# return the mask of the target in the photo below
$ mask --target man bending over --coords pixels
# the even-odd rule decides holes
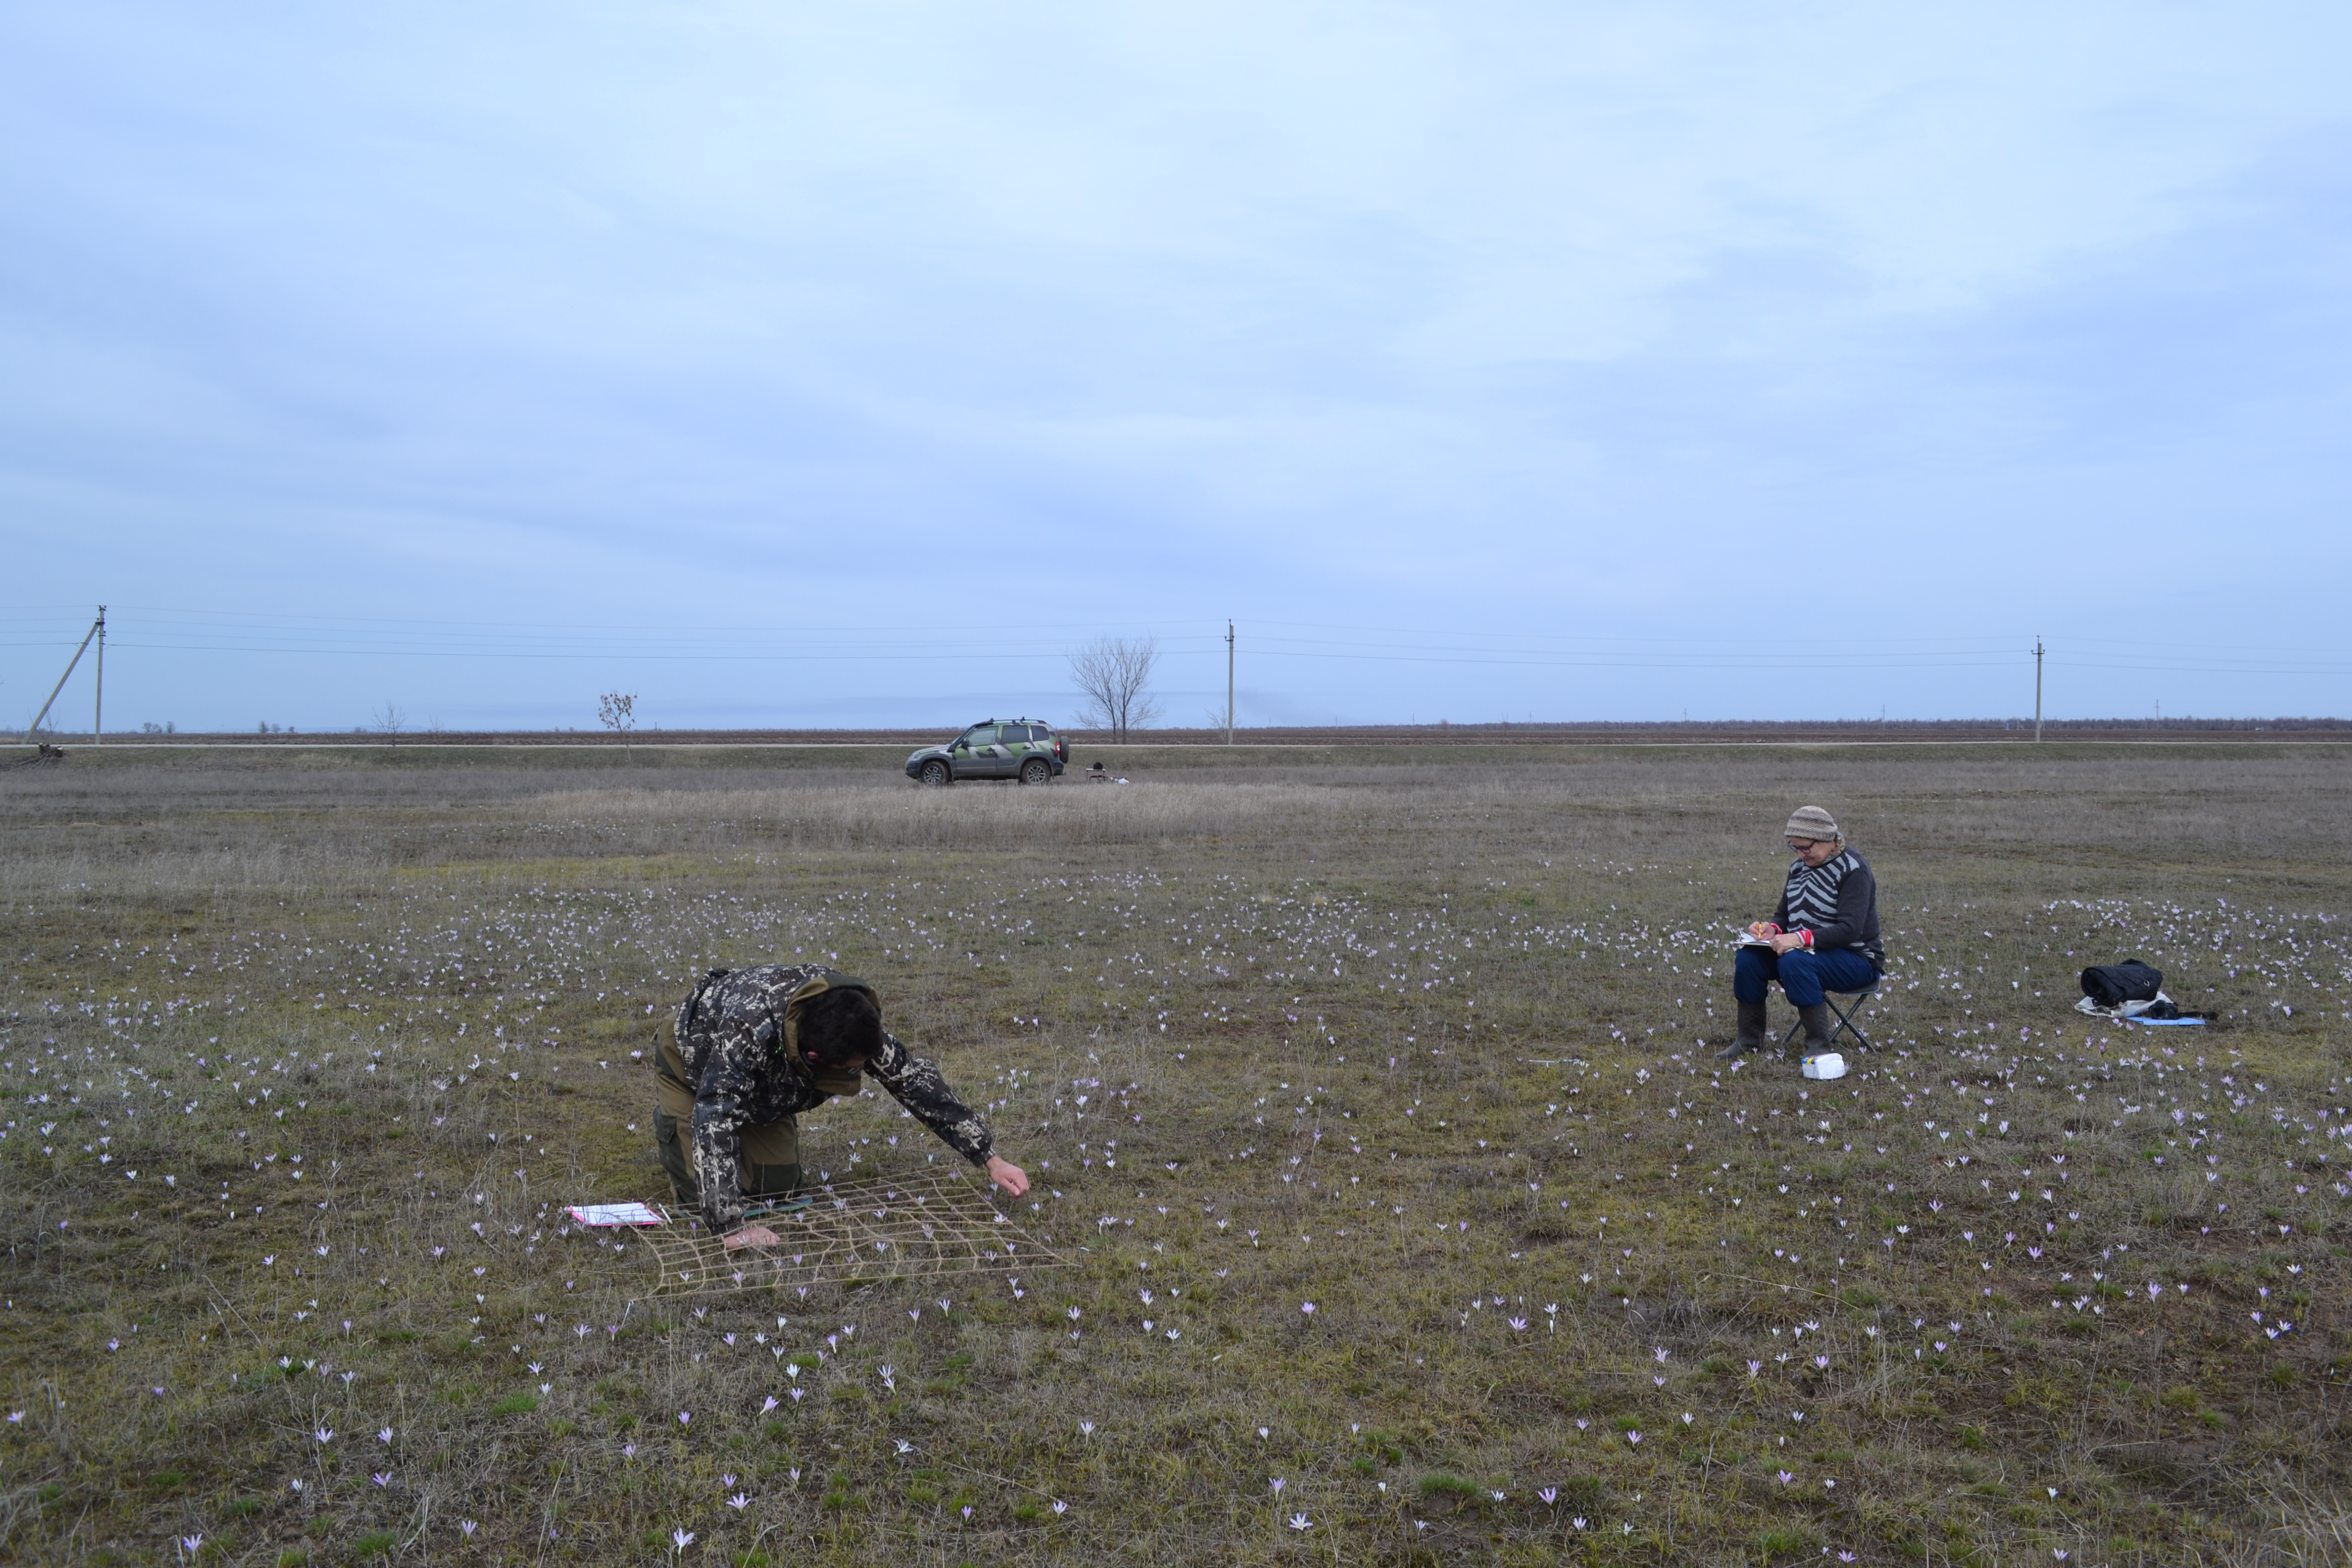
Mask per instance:
[[[987,1122],[956,1096],[932,1063],[915,1057],[884,1028],[872,987],[819,964],[768,964],[709,973],[664,1025],[655,1056],[656,1148],[681,1208],[698,1209],[729,1247],[777,1246],[774,1230],[746,1219],[751,1211],[792,1194],[802,1184],[795,1117],[835,1095],[856,1096],[870,1076],[934,1133],[1015,1198],[1029,1188],[1025,1173],[995,1154]]]
[[[1770,919],[1748,928],[1758,942],[1737,950],[1733,992],[1738,1008],[1737,1038],[1717,1055],[1725,1060],[1761,1047],[1766,1038],[1768,984],[1776,978],[1799,1012],[1805,1037],[1803,1054],[1808,1059],[1829,1050],[1830,1034],[1824,992],[1852,993],[1873,985],[1884,970],[1885,958],[1875,902],[1874,877],[1823,808],[1809,805],[1797,809],[1785,826],[1787,846],[1794,855],[1780,902]]]

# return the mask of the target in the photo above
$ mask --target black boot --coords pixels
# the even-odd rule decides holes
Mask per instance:
[[[1746,1053],[1760,1050],[1766,1039],[1767,1019],[1766,1003],[1759,1001],[1755,1003],[1742,1002],[1738,1003],[1738,1030],[1735,1039],[1718,1053],[1718,1059],[1734,1059]]]
[[[1802,1026],[1803,1042],[1801,1055],[1808,1058],[1826,1053],[1831,1049],[1829,1010],[1825,1005],[1817,1004],[1810,1006],[1800,1006],[1799,1011]]]

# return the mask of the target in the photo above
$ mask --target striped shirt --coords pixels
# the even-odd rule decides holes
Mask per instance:
[[[1818,867],[1809,867],[1801,859],[1791,863],[1781,902],[1772,920],[1785,931],[1812,931],[1816,951],[1852,947],[1862,952],[1883,972],[1885,960],[1875,904],[1875,877],[1858,855],[1847,848]]]

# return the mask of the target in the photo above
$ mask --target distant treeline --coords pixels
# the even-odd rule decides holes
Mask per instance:
[[[1573,721],[1238,727],[1233,734],[1241,744],[1312,746],[1705,742],[1887,738],[1952,741],[2032,738],[2033,721],[2018,719],[1624,721]],[[461,731],[440,729],[389,734],[379,731],[298,733],[273,726],[268,732],[130,734],[110,737],[108,744],[299,748],[517,745],[660,748],[664,746],[780,744],[917,746],[940,743],[956,731],[952,725],[931,729],[641,729],[627,736],[591,731]],[[2325,717],[2217,718],[2047,720],[2042,726],[2044,739],[2352,737],[2352,720]],[[1227,731],[1220,728],[1132,730],[1128,746],[1223,744]],[[1112,744],[1106,734],[1070,727],[1069,738],[1097,748]],[[63,744],[88,744],[89,735],[44,729],[42,738]]]
[[[1939,734],[2032,731],[2033,719],[2011,719],[1755,721],[1751,720],[1619,721],[1588,721],[1457,722],[1447,721],[1404,726],[1316,726],[1297,733],[1344,733],[1370,731],[1402,733],[1477,731],[1518,735],[1549,732],[1587,733],[1621,731],[1631,734],[1809,732],[1912,732]],[[2043,733],[2100,731],[2352,731],[2352,720],[2319,717],[2217,719],[2180,718],[2043,720]],[[1246,731],[1255,736],[1283,731],[1255,729]]]

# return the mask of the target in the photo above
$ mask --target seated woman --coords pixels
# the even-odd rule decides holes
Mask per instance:
[[[1757,942],[1738,949],[1733,988],[1738,1008],[1738,1037],[1718,1054],[1726,1060],[1762,1047],[1766,1036],[1768,984],[1777,979],[1802,1021],[1806,1058],[1829,1051],[1831,1032],[1823,992],[1853,993],[1874,985],[1884,971],[1885,958],[1876,908],[1874,877],[1823,808],[1809,805],[1799,808],[1787,822],[1786,840],[1796,859],[1790,868],[1782,898],[1771,919],[1748,928]]]

